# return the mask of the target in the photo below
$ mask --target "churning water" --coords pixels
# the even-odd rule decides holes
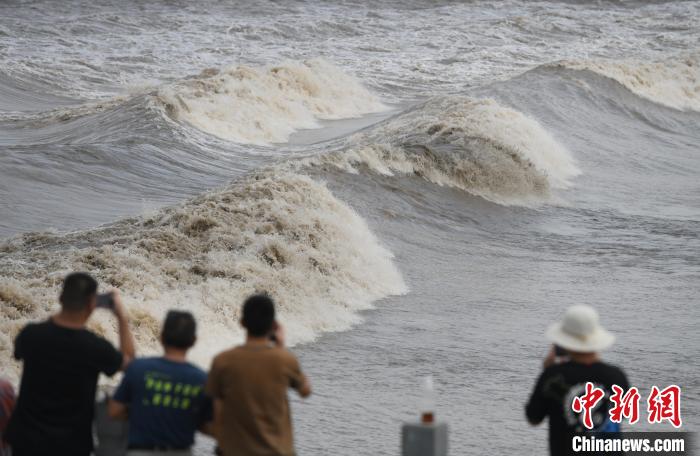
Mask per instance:
[[[193,310],[202,326],[193,358],[205,368],[214,353],[241,340],[236,318],[242,297],[256,290],[269,290],[279,302],[281,317],[315,386],[316,396],[294,407],[298,452],[317,455],[392,455],[398,452],[398,426],[416,415],[414,396],[421,376],[433,373],[439,386],[438,417],[450,422],[452,454],[523,454],[546,451],[545,431],[528,428],[521,411],[547,348],[542,332],[571,303],[592,303],[619,340],[605,357],[622,365],[639,389],[675,383],[683,388],[684,426],[695,431],[700,405],[700,308],[700,2],[360,2],[93,2],[73,1],[0,4],[0,353],[4,374],[16,380],[20,366],[11,360],[13,337],[27,321],[43,318],[55,309],[57,289],[65,272],[85,269],[126,294],[141,354],[157,353],[159,322],[168,307]],[[114,339],[115,329],[109,316],[97,314],[91,328]],[[210,443],[202,441],[198,451],[206,454]]]

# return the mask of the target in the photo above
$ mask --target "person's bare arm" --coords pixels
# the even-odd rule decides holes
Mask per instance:
[[[305,377],[302,385],[298,388],[298,392],[299,394],[302,398],[306,398],[310,396],[312,392],[311,386],[309,380]]]
[[[275,322],[274,336],[274,342],[277,346],[281,348],[285,348],[286,340],[286,334],[283,326],[277,322]],[[310,396],[312,392],[310,384],[308,378],[304,376],[301,384],[295,387],[299,394],[302,398],[306,398]]]
[[[200,426],[199,431],[203,433],[212,437],[217,438],[218,433],[217,431],[220,425],[221,420],[220,416],[222,407],[221,399],[215,399],[212,401],[213,411],[213,417],[212,421],[204,423]]]
[[[108,403],[108,414],[112,419],[119,420],[128,420],[128,407],[124,404],[113,399],[110,399]]]
[[[124,370],[135,357],[135,345],[133,336],[130,329],[126,310],[121,299],[120,292],[116,289],[112,291],[113,295],[114,305],[113,311],[118,321],[119,343],[120,350],[123,356],[122,370]]]
[[[212,422],[203,423],[199,428],[199,432],[212,437],[216,437],[216,433],[215,431],[216,427],[214,421],[210,421]]]
[[[543,366],[545,369],[552,365],[556,363],[557,359],[556,353],[556,349],[554,345],[553,344],[550,348],[550,349],[543,362]]]
[[[277,347],[282,348],[286,348],[286,333],[284,328],[279,322],[275,321],[274,324],[274,328],[273,332],[274,336],[272,340]]]

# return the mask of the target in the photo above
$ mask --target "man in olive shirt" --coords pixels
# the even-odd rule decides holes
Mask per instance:
[[[245,344],[219,354],[213,361],[206,388],[207,393],[215,399],[217,441],[223,456],[293,456],[294,450],[290,410],[287,395],[288,387],[297,390],[301,397],[308,397],[311,393],[309,382],[302,372],[296,357],[286,349],[283,329],[275,320],[274,302],[267,295],[258,295],[248,298],[244,303],[241,324],[248,331]]]

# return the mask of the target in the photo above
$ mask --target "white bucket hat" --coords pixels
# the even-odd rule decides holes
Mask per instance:
[[[576,305],[568,308],[561,322],[557,322],[548,328],[546,335],[553,343],[565,349],[577,352],[586,353],[601,351],[611,346],[615,340],[615,336],[606,330],[600,325],[598,313],[595,309],[587,305]]]

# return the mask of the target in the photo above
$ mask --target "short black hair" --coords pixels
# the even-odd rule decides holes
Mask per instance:
[[[275,308],[273,300],[267,294],[257,294],[247,298],[243,305],[242,323],[252,337],[262,337],[267,335],[273,328],[275,317]]]
[[[64,310],[74,312],[81,311],[87,308],[91,298],[96,294],[98,285],[96,280],[89,274],[82,272],[74,272],[64,278],[62,291],[60,297],[60,301]]]
[[[189,349],[195,344],[196,336],[196,322],[193,315],[189,312],[172,310],[167,313],[162,330],[162,341],[164,345],[180,349]]]

